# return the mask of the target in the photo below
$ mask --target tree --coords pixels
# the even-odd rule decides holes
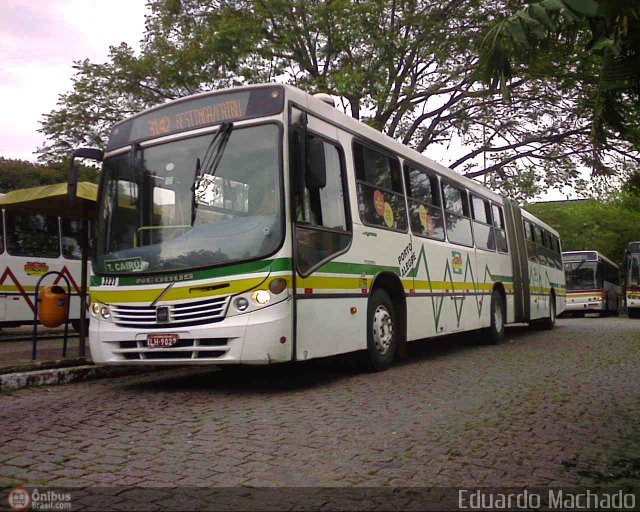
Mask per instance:
[[[640,7],[637,2],[625,0],[544,0],[518,10],[513,16],[495,19],[483,40],[479,67],[485,80],[493,89],[500,88],[504,99],[509,102],[510,96],[508,84],[516,77],[541,75],[558,78],[561,73],[567,77],[559,82],[580,89],[580,108],[591,117],[589,135],[592,151],[591,166],[594,174],[615,174],[609,166],[606,151],[612,149],[638,161],[637,151],[640,147],[640,49]],[[559,51],[564,51],[568,57],[564,62],[554,62]],[[621,139],[628,143],[618,148]]]
[[[597,250],[618,264],[622,264],[624,253],[629,241],[640,240],[640,210],[628,208],[615,197],[606,201],[590,200],[547,202],[527,205],[526,209],[559,232],[563,251],[586,250]]]
[[[4,193],[18,189],[58,183],[63,183],[67,181],[68,167],[68,162],[62,162],[52,163],[48,165],[41,165],[26,161],[21,160],[7,159],[0,157],[0,193]],[[97,182],[98,174],[95,168],[81,166],[80,171],[80,181],[84,181]]]
[[[586,185],[578,170],[592,159],[588,138],[590,122],[584,116],[580,91],[574,91],[568,82],[560,84],[542,77],[526,77],[503,85],[510,90],[511,103],[506,105],[492,89],[478,81],[477,56],[488,20],[506,16],[504,3],[497,0],[355,0],[151,0],[140,56],[125,45],[112,47],[108,63],[77,62],[73,90],[61,96],[57,109],[46,115],[41,130],[49,140],[39,153],[44,160],[61,158],[73,147],[87,144],[104,145],[112,122],[148,106],[189,94],[237,84],[273,81],[293,83],[311,92],[326,92],[343,98],[341,109],[428,156],[434,148],[462,146],[447,163],[454,169],[474,177],[487,175],[488,184],[515,197],[530,197],[549,187],[570,185],[582,190]],[[606,151],[612,170],[621,170],[620,153],[630,150],[617,138]],[[563,62],[568,58],[559,50],[556,57]]]

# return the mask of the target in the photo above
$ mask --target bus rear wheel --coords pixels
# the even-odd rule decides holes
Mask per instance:
[[[391,300],[389,296],[385,290],[378,288],[372,294],[369,301],[367,313],[367,348],[364,361],[368,370],[373,371],[382,371],[388,369],[391,365],[393,361],[397,346],[397,326],[396,313]]]
[[[549,297],[549,316],[546,318],[539,321],[538,325],[540,329],[547,330],[551,330],[555,327],[556,319],[556,306],[555,297],[552,293]]]
[[[81,327],[81,323],[80,319],[74,319],[69,321],[76,333],[80,334]],[[84,326],[85,324],[85,335],[88,335],[89,331],[89,319],[85,319]]]
[[[496,345],[502,343],[504,340],[506,317],[506,307],[501,293],[497,290],[493,290],[491,297],[490,308],[490,327],[484,331],[484,340],[486,343]]]
[[[630,308],[628,310],[628,317],[631,318],[640,318],[640,309]]]

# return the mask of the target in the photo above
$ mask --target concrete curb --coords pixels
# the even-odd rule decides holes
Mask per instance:
[[[28,387],[63,384],[71,383],[103,378],[123,376],[154,371],[161,369],[169,369],[166,367],[148,367],[83,365],[61,368],[55,368],[42,370],[11,373],[0,375],[0,391],[15,390]]]

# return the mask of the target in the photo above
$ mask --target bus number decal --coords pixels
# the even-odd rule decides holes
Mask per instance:
[[[105,286],[117,286],[118,278],[114,276],[106,276],[102,278],[102,285]]]
[[[416,260],[416,257],[412,247],[411,241],[404,249],[398,257],[398,262],[400,270],[401,277],[407,276],[413,268]]]

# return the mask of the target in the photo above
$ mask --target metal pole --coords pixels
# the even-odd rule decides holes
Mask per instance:
[[[81,238],[82,249],[81,272],[80,309],[79,349],[79,358],[85,358],[86,330],[87,279],[88,241],[88,221],[86,218],[86,208],[83,208],[84,217],[82,221]]]

